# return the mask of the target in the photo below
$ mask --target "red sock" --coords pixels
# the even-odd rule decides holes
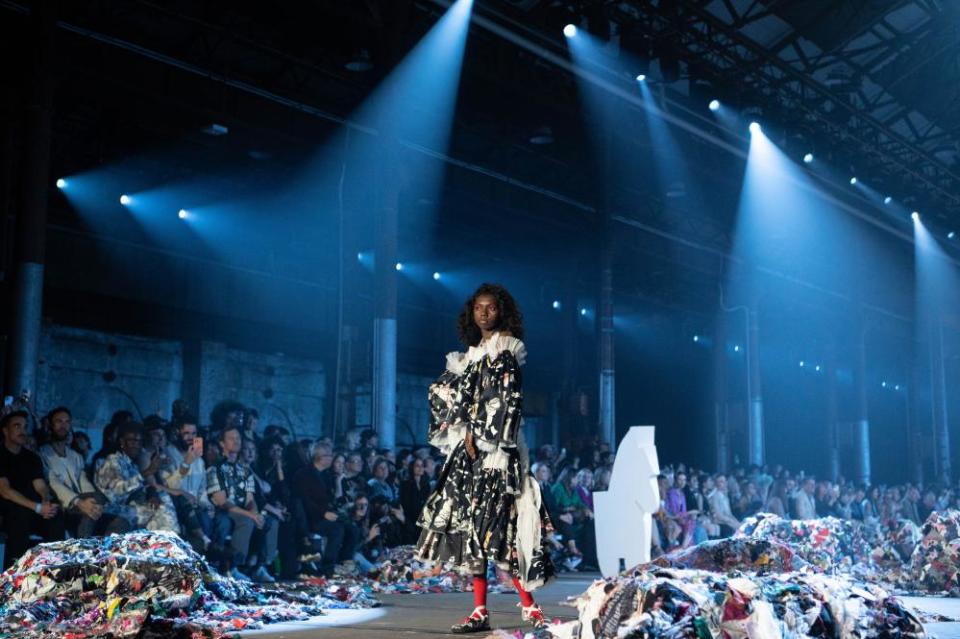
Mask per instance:
[[[475,607],[486,609],[487,591],[487,580],[485,577],[475,576],[473,578],[473,588]]]
[[[529,607],[534,605],[534,600],[531,594],[523,588],[520,581],[517,577],[513,577],[513,584],[517,590],[522,604],[525,607]]]

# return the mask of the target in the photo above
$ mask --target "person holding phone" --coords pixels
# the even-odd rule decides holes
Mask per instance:
[[[190,543],[199,552],[204,552],[210,543],[213,532],[214,508],[207,494],[206,466],[203,459],[203,438],[198,436],[197,420],[192,414],[182,414],[174,424],[175,430],[173,441],[165,448],[165,455],[169,461],[165,468],[160,471],[160,479],[167,490],[173,496],[178,515],[187,532]]]

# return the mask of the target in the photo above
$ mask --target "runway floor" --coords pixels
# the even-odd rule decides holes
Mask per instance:
[[[272,625],[261,630],[242,633],[242,637],[256,637],[260,639],[315,639],[411,639],[448,634],[448,627],[473,609],[472,593],[419,595],[381,595],[382,607],[376,609],[335,611],[311,621]],[[538,591],[538,601],[551,619],[567,620],[575,618],[576,610],[560,603],[583,592],[598,575],[581,573],[563,576]],[[491,595],[487,598],[493,627],[511,631],[522,627],[516,595]],[[960,599],[924,597],[903,597],[904,602],[916,609],[960,619]],[[939,622],[926,625],[929,636],[939,639],[960,639],[960,622]]]

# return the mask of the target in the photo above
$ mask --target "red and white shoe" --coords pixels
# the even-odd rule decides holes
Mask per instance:
[[[526,607],[521,604],[517,604],[521,607],[521,614],[523,621],[529,622],[533,627],[537,629],[545,627],[548,623],[542,610],[535,602],[532,606]]]
[[[465,634],[486,631],[490,631],[489,616],[488,612],[485,607],[476,607],[473,611],[470,616],[464,618],[462,622],[451,626],[451,632],[455,634]]]

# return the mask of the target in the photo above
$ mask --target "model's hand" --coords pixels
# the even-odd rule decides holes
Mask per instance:
[[[467,430],[465,438],[465,448],[468,455],[472,459],[476,459],[477,453],[472,432],[473,431]]]

